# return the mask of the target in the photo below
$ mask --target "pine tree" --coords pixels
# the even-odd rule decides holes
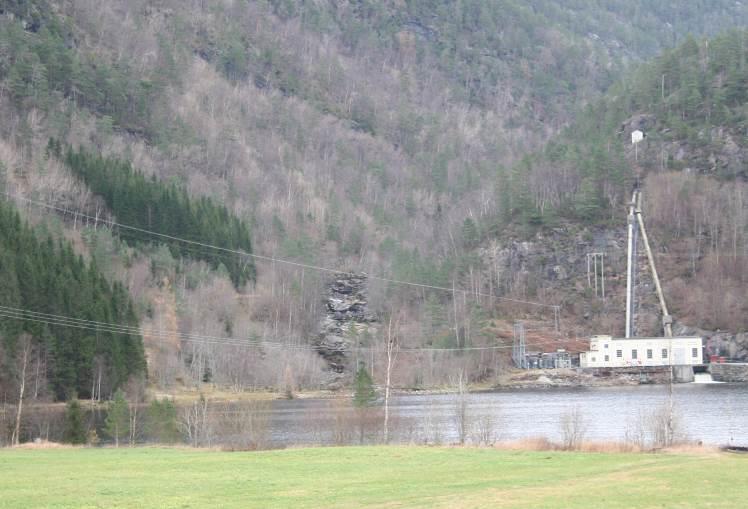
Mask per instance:
[[[63,435],[63,441],[71,444],[78,445],[86,443],[86,432],[83,420],[83,414],[81,406],[77,399],[72,399],[66,404],[65,421],[65,425]]]
[[[359,440],[362,445],[364,443],[365,433],[366,429],[373,417],[372,408],[377,402],[378,398],[377,392],[370,374],[362,364],[355,375],[354,388],[353,404],[356,410],[357,424],[359,432]]]
[[[592,221],[597,217],[600,206],[599,197],[595,188],[594,182],[590,179],[585,179],[583,181],[576,199],[575,207],[579,218],[586,221]]]
[[[107,415],[105,422],[105,433],[109,436],[114,439],[116,448],[118,447],[120,438],[128,436],[129,430],[129,407],[123,391],[119,388],[115,394],[113,400],[109,403]]]
[[[68,149],[64,158],[65,163],[86,183],[93,192],[101,196],[121,223],[176,237],[252,254],[252,246],[248,225],[238,217],[231,215],[225,207],[208,198],[192,199],[183,188],[146,177],[125,161],[97,156],[86,152]],[[165,243],[174,258],[188,257],[206,261],[214,269],[225,266],[235,287],[239,288],[256,279],[255,267],[251,260],[241,259],[240,255],[229,256],[218,254],[210,250],[197,250],[176,240]],[[336,223],[330,223],[332,238],[339,239],[339,228]],[[149,242],[153,239],[145,240],[137,238],[136,242]],[[120,235],[133,235],[127,231],[121,231]]]
[[[462,232],[463,243],[466,248],[471,248],[475,246],[479,242],[480,238],[477,226],[472,218],[468,217],[463,221]]]
[[[173,403],[169,399],[158,400],[154,399],[149,406],[147,413],[146,430],[151,439],[159,443],[167,444],[179,441],[179,430],[177,426],[177,418],[176,409]]]
[[[138,325],[132,302],[121,284],[110,285],[93,264],[87,265],[81,257],[75,254],[70,243],[63,241],[56,242],[49,236],[40,241],[35,231],[28,227],[9,204],[0,201],[0,282],[0,304],[14,308],[112,324]],[[109,369],[105,376],[115,390],[131,376],[144,373],[145,367],[142,339],[138,336],[121,336],[110,332],[78,330],[38,320],[6,320],[0,326],[5,348],[12,352],[12,343],[21,331],[31,335],[35,346],[48,358],[48,378],[53,392],[59,400],[66,399],[71,393],[87,397],[91,389],[95,356],[99,355]],[[0,356],[0,374],[9,369],[7,356]]]
[[[16,275],[14,257],[0,246],[0,282],[0,305],[8,307],[18,308],[21,300],[18,281]],[[0,323],[0,335],[6,348],[11,344],[15,344],[15,340],[21,330],[21,322],[14,320],[2,320]],[[9,353],[12,354],[12,349],[9,349]]]
[[[355,387],[353,401],[354,405],[358,408],[363,408],[371,406],[375,404],[378,398],[378,395],[369,371],[362,365],[358,370],[355,377],[354,386]]]

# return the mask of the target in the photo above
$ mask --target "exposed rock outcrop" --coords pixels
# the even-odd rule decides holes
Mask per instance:
[[[342,274],[329,284],[325,304],[326,313],[322,320],[318,339],[316,344],[320,354],[328,363],[330,370],[329,388],[334,388],[339,385],[345,377],[346,372],[351,372],[350,360],[349,355],[351,347],[355,347],[357,343],[366,342],[375,335],[377,318],[368,310],[368,303],[366,289],[367,278],[365,274]]]
[[[621,126],[620,133],[626,143],[627,158],[633,167],[659,168],[667,159],[669,167],[691,173],[697,173],[725,178],[733,178],[748,179],[748,148],[744,142],[742,133],[722,127],[703,128],[695,133],[695,141],[672,132],[670,128],[664,127],[658,118],[650,114],[638,114],[625,121]],[[645,133],[645,140],[639,144],[636,151],[628,141],[632,131],[639,129]],[[650,141],[651,134],[657,141]]]
[[[571,226],[561,226],[524,239],[510,238],[495,241],[479,251],[485,266],[491,269],[483,275],[492,278],[491,290],[501,295],[523,295],[529,300],[536,300],[536,295],[543,295],[546,301],[560,303],[565,332],[582,337],[592,334],[604,334],[622,335],[624,330],[626,271],[627,233],[624,226],[609,228],[600,227],[578,228]],[[635,334],[641,336],[662,336],[662,318],[647,258],[640,242],[637,260]],[[591,266],[588,280],[587,253],[605,253],[605,299],[602,299],[600,287],[596,298],[594,284],[594,267]],[[670,272],[663,266],[658,266],[661,276]]]
[[[479,251],[485,266],[490,268],[491,290],[501,295],[519,295],[531,300],[537,300],[536,295],[543,294],[546,301],[560,303],[565,317],[579,317],[575,324],[566,319],[566,326],[574,327],[576,334],[603,333],[622,334],[624,326],[627,239],[625,227],[615,228],[587,228],[559,227],[539,233],[528,239],[510,239],[497,240]],[[638,329],[642,335],[655,334],[659,328],[659,313],[646,259],[642,250],[638,259]],[[605,285],[605,300],[600,287],[596,298],[594,286],[594,267],[591,266],[588,280],[587,253],[604,253]]]

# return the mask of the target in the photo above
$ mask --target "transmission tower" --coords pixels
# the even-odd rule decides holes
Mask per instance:
[[[513,350],[512,357],[516,367],[523,369],[527,369],[528,367],[526,352],[526,341],[524,324],[521,322],[515,322],[513,330]]]

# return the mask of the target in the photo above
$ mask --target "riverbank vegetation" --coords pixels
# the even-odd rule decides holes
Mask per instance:
[[[52,443],[109,447],[182,444],[193,447],[240,451],[296,447],[404,444],[438,446],[447,445],[495,447],[512,449],[641,452],[705,442],[712,444],[722,443],[716,435],[691,435],[678,405],[670,405],[667,400],[643,404],[631,410],[618,428],[618,436],[606,434],[603,441],[592,431],[596,415],[588,408],[572,405],[546,416],[546,422],[538,427],[527,427],[505,417],[503,404],[494,399],[489,407],[480,395],[468,393],[464,384],[433,399],[420,395],[422,410],[415,413],[404,411],[399,404],[388,408],[377,390],[364,381],[353,394],[327,393],[327,397],[304,398],[300,401],[272,400],[268,394],[255,395],[254,399],[227,400],[218,393],[200,394],[178,400],[153,396],[149,400],[138,384],[128,383],[127,392],[118,390],[111,402],[81,401],[74,399],[65,404],[27,404],[21,417],[11,405],[0,407],[0,445]],[[10,440],[13,428],[17,439]]]
[[[153,448],[95,450],[75,448],[34,450],[15,449],[0,451],[0,505],[5,508],[28,507],[79,507],[82,501],[91,506],[206,507],[336,507],[397,505],[401,507],[476,507],[497,506],[511,508],[551,507],[582,508],[595,507],[618,508],[653,507],[728,507],[748,494],[744,480],[748,472],[748,461],[742,456],[714,452],[654,454],[623,454],[505,451],[469,448],[377,447],[353,447],[286,450],[256,453],[227,453],[218,451]]]

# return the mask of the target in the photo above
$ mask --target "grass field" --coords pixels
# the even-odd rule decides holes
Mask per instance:
[[[621,454],[501,451],[488,449],[401,447],[348,447],[235,453],[181,449],[144,448],[128,449],[0,449],[0,508],[53,507],[57,508],[146,507],[170,508],[327,507],[385,506],[389,507],[628,508],[748,507],[748,457],[721,453]]]

